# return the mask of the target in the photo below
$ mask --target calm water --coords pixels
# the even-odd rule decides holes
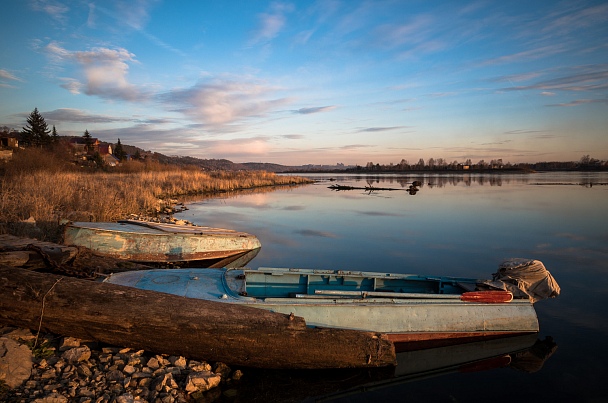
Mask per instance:
[[[189,210],[179,215],[197,224],[235,229],[255,234],[262,243],[262,250],[247,266],[256,268],[263,266],[359,270],[489,278],[503,258],[526,257],[541,260],[562,287],[562,296],[536,304],[541,330],[538,338],[552,337],[558,348],[536,372],[522,371],[509,366],[483,371],[460,371],[432,376],[408,377],[401,383],[365,388],[361,386],[382,375],[335,371],[312,373],[282,372],[265,377],[255,371],[248,371],[237,395],[238,401],[369,401],[373,400],[458,402],[479,401],[608,401],[608,185],[608,173],[539,173],[515,175],[407,175],[314,175],[320,181],[314,185],[200,201],[189,205]],[[363,190],[334,191],[326,188],[333,183],[358,187],[370,186],[396,189],[371,192]],[[424,183],[414,196],[405,191],[415,179]],[[349,388],[356,389],[342,396],[326,394]]]

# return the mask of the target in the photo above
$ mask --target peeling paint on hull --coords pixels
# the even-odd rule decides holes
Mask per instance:
[[[65,229],[64,244],[70,245],[84,246],[102,255],[131,261],[153,263],[165,263],[216,260],[220,260],[232,257],[238,257],[261,247],[259,240],[253,235],[242,232],[224,229],[198,226],[182,226],[174,224],[139,222],[131,220],[113,223],[79,222],[70,223]]]

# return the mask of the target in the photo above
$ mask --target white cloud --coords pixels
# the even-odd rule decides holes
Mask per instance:
[[[23,81],[22,80],[13,74],[6,70],[2,69],[0,69],[0,79],[8,80],[21,81]]]
[[[178,105],[177,110],[202,123],[214,126],[219,126],[234,123],[249,117],[264,115],[289,103],[289,99],[282,98],[268,99],[268,95],[277,90],[260,82],[255,82],[245,79],[216,79],[211,81],[200,83],[188,89],[175,90],[162,97],[163,102],[171,106]]]
[[[52,111],[44,112],[44,117],[50,121],[85,123],[104,123],[127,122],[135,121],[135,119],[129,118],[123,118],[104,115],[92,114],[82,110],[70,108],[61,108]]]
[[[523,86],[516,86],[508,88],[504,88],[505,91],[526,90],[534,89],[549,90],[560,89],[558,90],[579,91],[604,90],[608,87],[608,70],[601,64],[596,66],[591,66],[591,70],[587,70],[538,82],[534,84]]]
[[[80,94],[83,86],[79,81],[74,79],[68,78],[62,78],[60,79],[62,82],[61,87],[68,90],[68,91],[74,95]]]
[[[581,105],[598,103],[600,104],[604,104],[608,105],[608,99],[578,99],[580,100],[575,100],[568,103],[564,103],[547,105],[547,106],[568,107],[577,106]]]
[[[74,78],[63,78],[62,87],[67,89],[74,94],[82,92],[88,95],[99,96],[103,98],[132,101],[141,100],[144,96],[138,88],[128,82],[127,77],[129,67],[128,62],[135,62],[135,55],[122,48],[113,49],[103,48],[94,48],[88,51],[68,51],[55,42],[50,42],[45,49],[56,61],[65,61],[76,62],[82,69],[83,77],[81,81]]]
[[[294,111],[294,113],[301,114],[311,114],[330,111],[336,108],[336,106],[323,106],[321,107],[317,107],[301,108],[297,110]]]
[[[41,11],[46,13],[56,20],[62,23],[68,22],[66,15],[70,9],[62,3],[52,0],[32,0],[30,3],[31,8],[37,11]]]
[[[148,21],[149,19],[149,9],[157,3],[157,0],[128,0],[124,1],[120,1],[116,2],[117,11],[121,21],[134,29],[141,30]]]
[[[254,44],[267,42],[276,37],[283,28],[286,22],[285,14],[293,10],[293,6],[286,4],[278,3],[274,3],[271,8],[271,12],[267,13],[263,13],[259,15],[259,21],[260,25],[258,29],[254,34],[251,43]]]

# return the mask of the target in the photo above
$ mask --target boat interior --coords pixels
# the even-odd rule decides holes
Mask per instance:
[[[462,293],[474,290],[477,286],[477,280],[465,278],[435,277],[412,275],[320,270],[260,268],[256,270],[239,270],[234,281],[228,281],[228,285],[240,295],[257,298],[343,298],[364,297],[415,298],[459,298]]]

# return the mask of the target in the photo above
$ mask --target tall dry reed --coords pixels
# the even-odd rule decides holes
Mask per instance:
[[[0,221],[3,225],[0,231],[13,233],[17,235],[28,235],[47,240],[57,240],[60,231],[59,224],[62,219],[74,220],[111,221],[125,218],[130,214],[155,214],[172,199],[183,196],[202,195],[211,195],[221,192],[280,185],[287,185],[307,183],[307,179],[264,172],[207,172],[191,169],[178,169],[165,166],[164,170],[140,171],[127,173],[113,172],[93,172],[65,171],[54,169],[5,169],[0,178]],[[35,222],[35,226],[29,225],[26,221]]]

